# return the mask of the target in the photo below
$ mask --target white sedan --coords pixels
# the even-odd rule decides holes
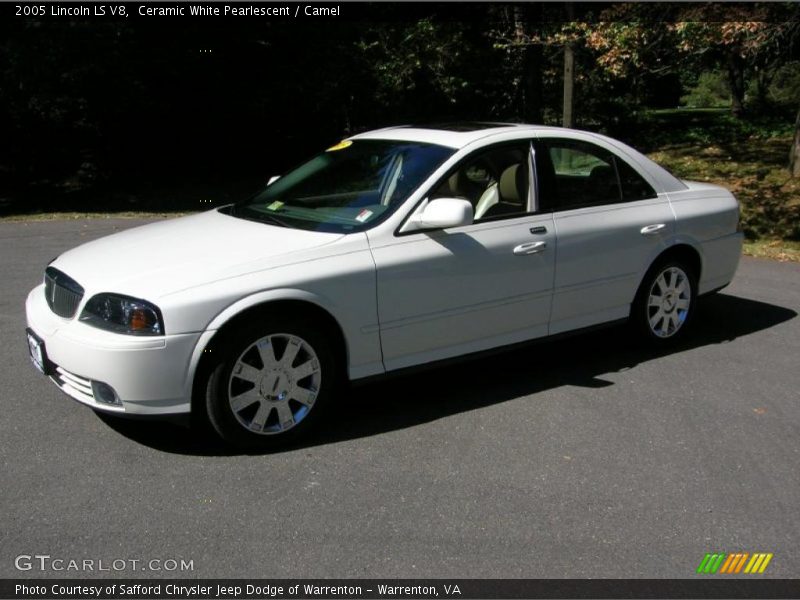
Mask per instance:
[[[28,339],[32,361],[66,394],[98,411],[126,416],[196,414],[206,417],[223,438],[242,447],[260,447],[297,438],[318,423],[344,383],[459,356],[628,319],[654,344],[670,343],[686,333],[699,296],[725,287],[734,276],[741,250],[738,203],[729,191],[714,185],[680,180],[629,146],[597,134],[543,126],[461,123],[438,126],[388,128],[352,136],[272,182],[256,197],[211,211],[128,230],[67,251],[46,267],[44,280],[27,298]]]

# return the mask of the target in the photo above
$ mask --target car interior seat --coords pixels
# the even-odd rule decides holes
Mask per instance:
[[[526,211],[527,197],[527,187],[528,175],[525,163],[518,163],[508,167],[504,170],[496,187],[496,194],[487,200],[485,210],[479,205],[476,211],[476,218],[488,218],[505,214],[522,213]]]
[[[499,202],[499,196],[498,185],[497,183],[493,183],[483,192],[478,201],[475,208],[475,220],[482,218],[488,210]]]
[[[458,170],[449,177],[447,181],[447,194],[456,198],[463,198],[466,196],[463,184],[465,177],[462,170]]]
[[[474,181],[467,176],[465,169],[459,169],[448,178],[445,185],[440,188],[441,192],[439,195],[446,195],[452,197],[466,199],[475,206],[478,199],[484,191],[484,185],[479,182]]]

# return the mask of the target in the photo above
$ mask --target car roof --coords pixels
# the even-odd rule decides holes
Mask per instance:
[[[537,131],[552,130],[575,131],[568,129],[538,125],[473,121],[460,122],[395,126],[365,132],[351,137],[350,139],[377,139],[424,142],[459,149],[479,140],[512,132],[536,134]]]

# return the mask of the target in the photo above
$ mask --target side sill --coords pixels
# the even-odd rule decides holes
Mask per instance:
[[[543,337],[462,355],[394,370],[354,380],[350,380],[349,384],[355,387],[412,375],[448,366],[517,350],[580,335],[591,332],[619,326],[627,322],[628,317]]]

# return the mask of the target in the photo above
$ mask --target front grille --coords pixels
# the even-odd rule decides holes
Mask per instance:
[[[85,402],[94,402],[94,397],[91,380],[74,374],[58,366],[55,366],[54,380],[59,387],[63,391],[69,395]]]
[[[64,273],[52,267],[48,267],[45,272],[44,282],[45,284],[45,295],[48,305],[53,312],[57,315],[64,318],[72,318],[77,310],[79,304],[84,294],[84,288]]]
[[[101,382],[91,380],[71,372],[51,362],[52,369],[50,373],[50,377],[60,390],[77,401],[94,408],[113,413],[125,413],[125,409],[113,388]]]

